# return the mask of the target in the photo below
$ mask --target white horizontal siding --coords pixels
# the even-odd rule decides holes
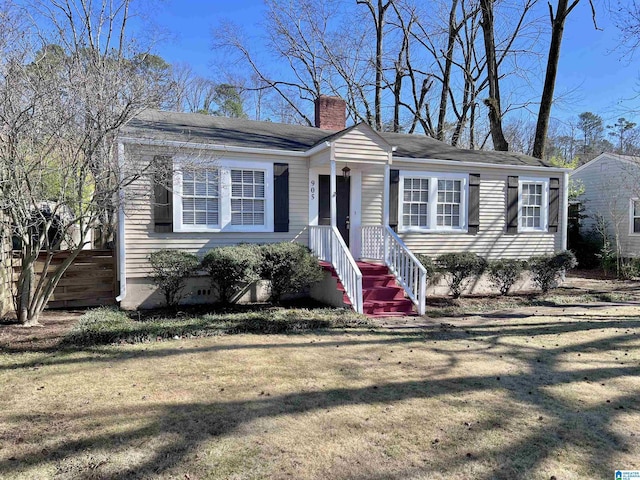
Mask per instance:
[[[370,163],[385,164],[388,160],[390,147],[374,132],[364,125],[360,125],[346,133],[334,141],[334,153],[336,162],[347,161],[358,161]]]
[[[613,238],[618,235],[623,256],[640,256],[640,235],[630,233],[629,213],[630,209],[630,199],[634,197],[640,197],[640,166],[623,162],[613,157],[605,157],[585,165],[580,171],[571,174],[571,180],[582,183],[586,192],[580,199],[585,208],[584,214],[588,216],[581,220],[582,232],[586,233],[595,227],[597,217],[602,216],[607,226],[609,235]]]
[[[444,167],[440,165],[405,163],[397,161],[393,163],[392,169],[451,173],[477,173],[481,174],[480,187],[480,232],[476,235],[461,233],[405,233],[399,235],[413,252],[426,254],[433,257],[444,253],[470,251],[489,259],[502,258],[528,258],[532,256],[552,253],[561,249],[561,232],[553,233],[522,233],[515,235],[505,235],[506,197],[506,184],[508,175],[540,175],[540,173],[520,170],[511,172],[507,169],[479,167],[475,170],[467,167]],[[380,224],[382,217],[382,174],[372,173],[364,173],[362,194],[363,216],[363,224]],[[562,175],[554,173],[548,177],[560,177],[562,189]]]
[[[294,241],[308,245],[308,160],[300,158],[265,156],[256,156],[225,154],[223,158],[236,158],[256,160],[264,160],[289,164],[289,193],[290,199],[289,222],[289,232],[260,233],[230,232],[208,233],[154,233],[153,206],[151,201],[152,183],[146,175],[128,188],[128,196],[125,227],[126,243],[127,277],[146,277],[149,272],[148,256],[151,252],[164,248],[172,248],[184,250],[203,255],[209,249],[219,246],[232,245],[240,243],[269,243],[285,241]],[[155,155],[182,155],[191,153],[198,156],[199,152],[167,150],[160,147],[144,147],[128,145],[125,154],[126,162],[134,162],[142,168],[150,162]]]

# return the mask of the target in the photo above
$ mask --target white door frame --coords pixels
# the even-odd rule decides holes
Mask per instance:
[[[349,217],[350,221],[349,238],[349,249],[355,259],[360,258],[361,252],[361,239],[360,230],[362,219],[362,202],[361,198],[362,188],[362,172],[360,169],[352,168],[350,174],[350,206]],[[331,175],[330,165],[320,167],[313,167],[309,169],[309,225],[318,225],[319,195],[318,187],[319,183],[319,175]],[[335,182],[329,182],[334,187],[330,194],[334,199],[336,197],[335,186]],[[335,209],[332,209],[332,224],[335,224]]]

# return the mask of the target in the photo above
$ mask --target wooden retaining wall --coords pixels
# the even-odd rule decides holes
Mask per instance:
[[[62,277],[46,308],[67,308],[90,307],[109,305],[115,305],[116,279],[116,264],[115,253],[111,250],[83,250],[78,256]],[[69,251],[56,252],[48,270],[52,273],[69,255]],[[14,287],[21,270],[19,254],[13,253],[13,273]],[[40,257],[36,269],[37,274],[42,272],[47,253],[43,253]]]

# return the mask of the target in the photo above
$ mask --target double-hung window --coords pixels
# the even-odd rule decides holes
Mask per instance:
[[[265,224],[265,172],[262,170],[238,169],[231,169],[231,225],[241,225],[260,226]]]
[[[399,231],[467,231],[467,223],[468,175],[462,174],[400,171],[399,198]]]
[[[182,181],[182,225],[210,227],[215,227],[219,225],[220,218],[219,213],[219,173],[217,169],[196,169],[183,172]]]
[[[462,180],[450,179],[443,180],[439,179],[438,184],[437,222],[438,227],[460,228],[460,211],[462,192]]]
[[[632,198],[630,202],[630,234],[640,234],[640,198]]]
[[[206,163],[201,160],[196,163],[188,158],[176,159],[174,175],[174,230],[185,232],[227,231],[248,232],[273,232],[273,164],[265,162],[230,160],[212,160]]]
[[[429,182],[429,178],[416,178],[406,177],[404,181],[402,212],[402,224],[407,227],[424,228],[428,228],[428,212]]]
[[[548,229],[548,208],[549,180],[546,178],[524,177],[519,177],[519,184],[518,209],[518,232],[546,232]]]

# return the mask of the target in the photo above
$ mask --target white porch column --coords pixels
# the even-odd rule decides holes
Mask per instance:
[[[333,228],[337,226],[337,198],[336,171],[336,164],[335,160],[332,155],[330,162],[330,209],[331,221],[330,223]]]
[[[389,223],[389,207],[390,185],[390,166],[387,162],[384,167],[384,174],[383,197],[383,220],[382,222],[383,226],[387,226]]]
[[[389,224],[389,211],[390,183],[390,166],[387,162],[384,167],[383,203],[383,219],[382,223],[383,229],[383,260],[388,266],[389,262],[389,241],[386,229]]]

